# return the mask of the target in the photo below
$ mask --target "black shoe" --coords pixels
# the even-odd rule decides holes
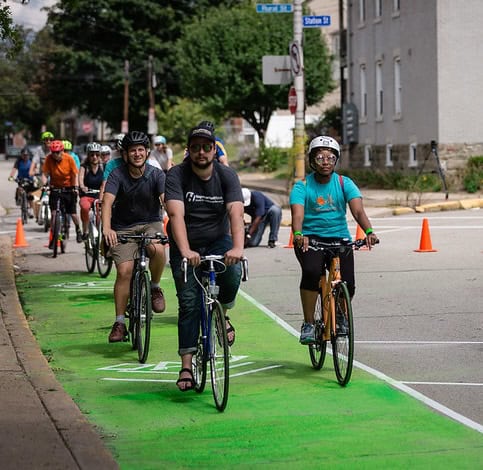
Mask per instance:
[[[83,239],[82,232],[79,230],[77,230],[76,233],[76,239],[77,243],[82,243]]]
[[[269,240],[268,243],[268,247],[271,248],[275,248],[276,246],[276,242],[272,240]]]

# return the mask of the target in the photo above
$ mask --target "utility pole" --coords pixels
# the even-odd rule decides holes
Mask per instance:
[[[294,147],[295,162],[294,166],[295,174],[295,182],[305,178],[305,154],[304,150],[305,138],[305,101],[304,78],[303,45],[303,33],[302,10],[302,0],[293,0],[294,12],[293,16],[294,22],[294,42],[299,46],[300,58],[300,73],[294,76],[294,86],[296,91],[297,103],[295,114]]]
[[[129,129],[128,119],[129,107],[129,61],[125,59],[124,74],[124,98],[123,115],[123,119],[121,125],[121,133],[127,133]]]
[[[148,64],[147,83],[149,100],[148,119],[148,135],[153,135],[157,134],[157,122],[155,114],[155,106],[154,89],[156,85],[155,78],[153,71],[153,57],[151,54],[148,59]]]

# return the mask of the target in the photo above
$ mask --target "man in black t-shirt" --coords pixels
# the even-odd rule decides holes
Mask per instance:
[[[149,146],[149,139],[143,132],[133,131],[125,135],[121,144],[125,163],[114,169],[110,174],[106,182],[102,203],[102,212],[103,234],[107,243],[110,247],[109,254],[115,262],[117,273],[114,288],[116,319],[109,336],[109,342],[117,342],[126,340],[125,313],[129,296],[131,276],[137,251],[137,245],[134,241],[123,244],[118,243],[118,235],[130,235],[144,233],[151,235],[164,232],[161,214],[161,205],[165,187],[165,175],[163,171],[146,163]],[[164,296],[159,284],[165,264],[165,250],[163,245],[151,243],[148,247],[149,267],[151,274],[151,298],[153,311],[159,313],[165,310]]]
[[[243,256],[244,234],[243,209],[243,201],[240,183],[237,175],[234,170],[215,161],[215,135],[210,127],[198,126],[191,130],[188,139],[188,157],[180,164],[170,169],[167,175],[165,198],[169,221],[167,229],[170,240],[170,263],[176,286],[179,305],[178,333],[179,341],[179,353],[182,359],[182,367],[177,384],[181,391],[191,390],[194,386],[191,364],[192,356],[196,352],[200,318],[200,302],[199,287],[194,278],[192,270],[188,269],[188,282],[184,282],[181,264],[183,258],[187,258],[189,265],[198,267],[201,255],[215,254],[224,255],[227,270],[218,276],[217,281],[220,288],[218,298],[225,312],[234,305],[240,282],[241,269],[238,263]],[[228,339],[230,346],[234,341],[236,332],[226,316]]]

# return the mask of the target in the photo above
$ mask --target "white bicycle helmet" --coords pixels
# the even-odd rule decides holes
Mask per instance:
[[[101,150],[101,144],[99,144],[96,142],[89,142],[86,147],[86,151],[87,153],[94,152],[100,152]]]
[[[100,149],[101,154],[111,154],[111,147],[107,145],[102,145]]]
[[[120,133],[115,137],[116,145],[117,149],[120,150],[122,149],[122,141],[125,135],[124,133]]]
[[[340,153],[340,146],[336,140],[329,136],[319,136],[315,138],[310,142],[308,153],[309,151],[309,156],[312,155],[312,150],[320,148],[326,148],[330,149],[335,154],[338,160]]]

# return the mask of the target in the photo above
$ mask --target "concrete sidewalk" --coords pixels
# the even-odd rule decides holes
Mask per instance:
[[[0,413],[0,456],[2,469],[46,468],[51,469],[115,469],[119,467],[95,430],[87,421],[71,398],[63,389],[55,377],[31,332],[17,295],[13,268],[12,239],[3,235],[0,239]]]

